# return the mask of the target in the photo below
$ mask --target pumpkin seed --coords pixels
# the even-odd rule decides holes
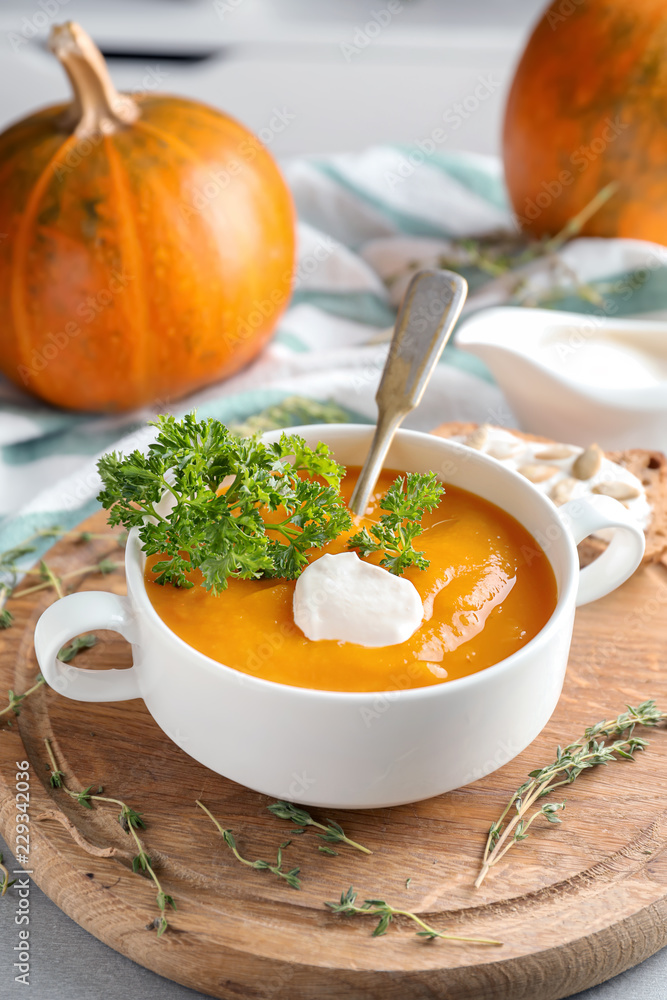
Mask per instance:
[[[502,460],[509,458],[516,454],[522,447],[521,443],[517,441],[513,442],[509,441],[497,441],[489,446],[486,453],[491,457]]]
[[[488,438],[489,427],[486,423],[478,427],[467,436],[464,442],[467,446],[480,451],[484,446]]]
[[[528,479],[531,483],[540,483],[545,481],[561,471],[558,467],[549,465],[539,464],[526,464],[519,467],[517,471]]]
[[[574,478],[570,477],[566,477],[555,484],[550,493],[550,497],[555,504],[559,506],[565,503],[571,499],[576,482]]]
[[[551,461],[567,459],[573,455],[573,450],[567,446],[563,445],[553,445],[535,454],[535,459],[542,461]]]
[[[572,475],[579,480],[587,480],[593,477],[600,469],[603,455],[601,450],[597,444],[592,444],[588,448],[581,452],[574,462],[572,468]]]
[[[636,498],[640,495],[640,490],[628,483],[620,481],[612,481],[614,482],[601,483],[594,486],[592,492],[594,493],[611,497],[622,502],[628,500]]]

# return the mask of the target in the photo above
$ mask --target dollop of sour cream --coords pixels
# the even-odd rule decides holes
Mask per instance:
[[[294,622],[311,641],[330,640],[354,643],[368,647],[382,647],[402,643],[411,637],[422,622],[424,613],[422,601],[414,585],[407,579],[397,576],[378,566],[360,559],[355,551],[333,554],[325,554],[311,562],[297,579],[293,601]]]

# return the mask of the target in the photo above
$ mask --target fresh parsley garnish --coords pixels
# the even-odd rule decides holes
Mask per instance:
[[[127,456],[111,453],[103,456],[97,465],[104,487],[98,499],[109,512],[109,524],[137,527],[146,555],[163,555],[152,567],[157,583],[192,588],[191,570],[200,569],[205,588],[217,593],[227,588],[229,578],[297,577],[308,563],[308,549],[325,545],[352,525],[338,488],[344,469],[333,459],[327,446],[321,442],[312,450],[300,436],[283,434],[278,443],[265,443],[255,438],[238,439],[218,420],[198,421],[193,413],[180,420],[162,415],[153,424],[159,431],[145,454],[137,450]],[[268,511],[281,511],[277,521],[266,524],[262,515]],[[157,508],[165,494],[171,495],[172,509]]]
[[[395,480],[381,502],[381,510],[385,511],[378,523],[371,526],[370,532],[365,526],[348,540],[348,547],[357,549],[361,558],[382,550],[384,554],[379,564],[399,576],[409,567],[413,565],[424,571],[430,563],[422,551],[414,550],[413,541],[423,530],[421,519],[424,513],[432,511],[439,503],[444,492],[444,488],[433,472],[423,474],[410,473]]]

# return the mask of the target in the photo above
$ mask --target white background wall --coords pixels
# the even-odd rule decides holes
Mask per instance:
[[[441,148],[496,151],[504,101],[513,66],[531,25],[543,5],[542,0],[0,0],[0,128],[39,106],[67,98],[68,88],[62,71],[43,45],[50,23],[78,19],[106,52],[135,53],[136,58],[111,58],[112,73],[118,85],[126,90],[147,87],[192,96],[220,106],[256,131],[269,127],[277,107],[289,121],[280,132],[274,131],[271,146],[276,155],[352,150],[376,143],[421,141],[444,122],[446,136]],[[486,82],[484,100],[473,97],[481,82]],[[201,57],[194,61],[165,58],[169,55]],[[458,102],[468,117],[462,117],[454,108]]]

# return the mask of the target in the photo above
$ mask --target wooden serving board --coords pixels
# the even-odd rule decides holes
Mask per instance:
[[[115,704],[78,704],[42,687],[26,702],[19,719],[0,731],[0,829],[10,845],[15,844],[15,761],[30,760],[30,855],[34,881],[74,920],[114,949],[162,975],[218,998],[339,999],[556,1000],[598,983],[647,958],[667,942],[667,820],[663,791],[667,772],[667,730],[647,731],[652,746],[635,760],[586,773],[568,792],[563,825],[534,824],[530,839],[513,849],[478,891],[472,888],[487,830],[528,771],[553,759],[554,747],[579,736],[586,726],[652,696],[667,709],[666,638],[667,568],[660,564],[643,569],[617,593],[578,612],[566,687],[555,714],[541,736],[516,759],[471,786],[428,801],[397,808],[334,814],[349,836],[373,849],[371,858],[342,845],[336,858],[320,854],[315,829],[294,838],[284,855],[289,867],[300,866],[304,887],[298,892],[268,872],[247,869],[237,862],[194,800],[200,796],[224,826],[232,828],[245,857],[273,859],[277,845],[290,836],[291,825],[269,814],[269,799],[220,777],[186,756],[155,724],[140,700]],[[72,788],[103,784],[106,794],[122,798],[145,815],[144,839],[166,888],[178,906],[162,939],[148,926],[156,914],[154,886],[130,870],[131,843],[108,806],[88,811],[49,786],[44,737],[50,737]],[[501,938],[502,949],[422,940],[407,921],[392,925],[386,936],[372,939],[373,919],[333,916],[322,905],[352,885],[365,897],[381,898],[425,916],[432,925],[461,934]],[[53,597],[43,592],[13,603],[16,626],[0,635],[0,690],[26,691],[37,674],[32,638],[37,618]],[[83,545],[61,540],[48,559],[62,573],[120,551],[112,539]],[[102,643],[77,657],[77,665],[93,668],[130,665],[130,647],[115,633],[99,633]],[[92,845],[122,852],[109,858],[89,856],[58,821],[38,818],[47,811],[63,814]],[[108,577],[88,576],[77,582],[80,589],[125,589],[121,571]],[[104,530],[104,514],[95,515],[82,528]]]

